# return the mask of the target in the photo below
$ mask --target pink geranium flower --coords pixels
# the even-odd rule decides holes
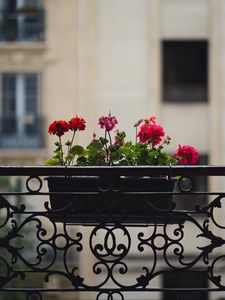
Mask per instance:
[[[163,129],[160,125],[155,124],[145,123],[145,124],[141,126],[139,131],[138,134],[139,139],[141,143],[145,143],[150,142],[152,143],[152,146],[154,146],[160,143],[165,134],[164,130]]]
[[[176,158],[177,156],[179,160],[179,164],[184,165],[192,165],[197,163],[198,157],[199,156],[198,152],[193,146],[185,145],[183,146],[179,145],[179,147],[175,154]]]
[[[111,116],[110,112],[108,116],[103,116],[100,118],[99,119],[98,125],[101,125],[99,126],[109,132],[110,131],[115,128],[116,124],[118,124],[118,122],[115,116]]]

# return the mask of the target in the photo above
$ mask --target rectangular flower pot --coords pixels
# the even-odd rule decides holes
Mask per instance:
[[[49,186],[51,210],[49,215],[51,219],[57,222],[71,223],[89,225],[103,222],[106,223],[113,223],[118,222],[122,223],[143,224],[148,224],[154,222],[161,222],[162,216],[165,220],[165,214],[171,211],[172,207],[172,196],[169,192],[173,192],[176,179],[169,179],[158,177],[105,177],[89,176],[87,177],[50,177],[46,178]]]

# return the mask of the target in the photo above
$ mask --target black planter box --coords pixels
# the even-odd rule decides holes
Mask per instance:
[[[49,194],[51,207],[50,218],[57,222],[71,223],[89,225],[103,222],[106,223],[114,223],[119,222],[121,223],[148,224],[154,221],[161,222],[162,217],[165,218],[166,213],[170,212],[172,208],[172,194],[162,194],[166,192],[173,192],[174,186],[176,179],[169,179],[158,177],[105,177],[89,176],[87,177],[50,177],[46,178],[48,184],[50,195]]]

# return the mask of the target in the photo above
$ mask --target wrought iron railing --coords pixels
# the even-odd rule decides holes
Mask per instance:
[[[44,11],[40,9],[30,10],[21,10],[16,11],[12,11],[0,10],[0,41],[44,41]]]
[[[198,166],[148,167],[80,167],[0,166],[0,299],[50,299],[53,293],[55,299],[66,299],[66,295],[72,295],[73,299],[146,299],[208,299],[213,292],[218,292],[219,299],[225,290],[225,268],[224,259],[225,234],[224,207],[225,189],[205,191],[192,191],[191,187],[192,183],[191,176],[205,176],[216,179],[221,183],[225,175],[225,167]],[[139,190],[135,188],[143,179],[149,177],[160,179],[165,178],[169,182],[176,178],[177,183],[174,191],[164,191],[160,188]],[[56,177],[62,178],[68,190],[58,183],[56,190],[49,192],[47,186],[48,179]],[[185,202],[179,209],[175,206],[183,196],[196,204],[192,209],[185,209]],[[82,188],[71,189],[71,177],[82,177]],[[164,196],[169,197],[168,206],[161,208],[154,200],[162,201]],[[56,196],[62,206],[55,209],[53,202],[49,203],[49,197]],[[207,203],[198,203],[198,198],[201,194],[207,197]],[[133,181],[133,185],[127,185],[126,178]],[[189,181],[190,186],[184,185],[185,180]],[[130,208],[134,204],[135,211]],[[137,213],[138,219],[133,218]],[[91,180],[83,183],[87,178]]]

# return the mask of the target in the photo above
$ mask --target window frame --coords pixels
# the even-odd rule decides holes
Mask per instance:
[[[38,72],[2,72],[0,75],[0,111],[1,123],[0,132],[1,130],[0,148],[38,148],[43,147],[43,137],[41,129],[42,119],[40,111],[41,99],[41,74]],[[4,75],[9,75],[15,76],[15,111],[12,112],[12,115],[3,110],[4,101],[8,101],[3,99],[4,95],[4,90],[3,81]],[[26,76],[30,75],[35,75],[36,95],[34,98],[35,99],[35,103],[34,107],[37,108],[33,111],[27,110],[27,105],[26,101],[29,101],[29,97],[27,88],[26,83]],[[7,122],[11,120],[13,125],[15,123],[15,130],[12,128],[7,130]],[[12,146],[9,146],[10,142],[10,138],[12,142]],[[5,123],[6,121],[6,129],[4,129]],[[34,146],[32,146],[32,141],[33,139]],[[34,124],[39,123],[36,125]]]
[[[206,39],[195,39],[197,40],[189,39],[165,39],[161,41],[161,101],[166,104],[169,103],[181,104],[208,103],[209,99],[209,41]],[[176,71],[178,74],[180,66],[179,61],[184,54],[180,53],[179,54],[178,58],[171,56],[171,53],[176,52],[168,48],[185,48],[185,46],[188,46],[190,53],[191,58],[189,59],[193,61],[194,53],[189,49],[193,48],[193,47],[197,49],[200,54],[201,51],[204,55],[200,63],[198,59],[198,64],[202,64],[202,73],[198,72],[198,75],[194,75],[192,79],[191,76],[185,83],[184,76],[188,77],[188,71],[190,74],[190,69],[183,75],[183,79],[176,75]],[[171,75],[167,71],[172,69],[171,65],[174,65],[174,68]],[[196,81],[198,76],[200,77],[203,76],[202,80]],[[194,66],[192,71],[200,69]],[[190,64],[190,61],[187,65],[187,69]],[[186,88],[186,92],[181,92]],[[189,93],[189,97],[185,95]],[[178,71],[175,70],[176,66]],[[175,79],[171,79],[172,76]],[[196,95],[199,94],[199,97]]]

